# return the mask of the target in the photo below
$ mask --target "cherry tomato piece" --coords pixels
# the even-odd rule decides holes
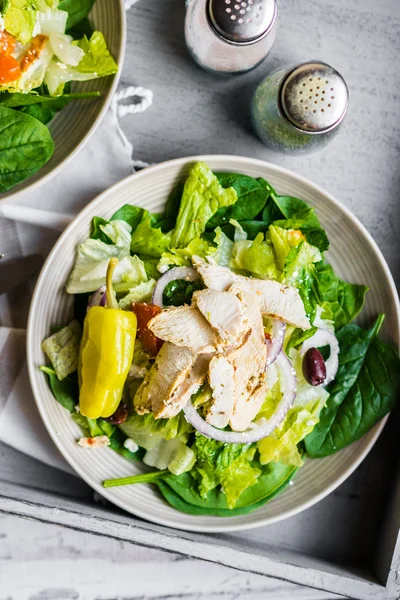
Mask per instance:
[[[20,66],[17,60],[11,56],[0,54],[0,84],[8,83],[19,79],[21,75],[21,71]]]
[[[163,341],[156,337],[147,326],[150,320],[158,314],[161,310],[160,306],[146,303],[132,303],[132,311],[136,314],[137,320],[137,336],[142,343],[146,350],[154,356],[157,355],[163,343]]]
[[[16,47],[16,38],[7,32],[8,31],[2,30],[4,31],[0,31],[0,54],[4,55],[9,56],[13,53]]]

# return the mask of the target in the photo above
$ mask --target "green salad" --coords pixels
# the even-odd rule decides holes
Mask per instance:
[[[97,452],[99,461],[107,446],[129,460],[144,464],[141,474],[103,482],[104,487],[150,483],[156,485],[163,498],[177,510],[196,515],[232,516],[254,511],[283,490],[308,458],[321,458],[334,454],[362,437],[395,406],[400,376],[398,351],[377,336],[385,316],[379,314],[367,330],[352,322],[363,308],[367,287],[339,279],[324,256],[330,242],[313,209],[302,199],[279,195],[266,180],[235,173],[213,173],[204,163],[194,164],[185,182],[177,185],[167,200],[164,213],[153,214],[135,205],[124,205],[108,220],[94,216],[91,237],[77,247],[75,264],[66,283],[66,293],[75,295],[75,319],[67,325],[56,323],[42,347],[50,362],[42,367],[55,398],[81,427],[82,435],[77,441],[83,451]]]
[[[49,161],[54,152],[54,142],[47,126],[54,116],[72,101],[100,96],[100,92],[71,92],[71,83],[95,79],[117,73],[118,67],[108,49],[102,32],[94,30],[88,16],[96,0],[0,0],[0,193],[6,192],[38,171]]]

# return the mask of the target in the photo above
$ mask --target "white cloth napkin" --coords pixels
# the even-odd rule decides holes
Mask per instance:
[[[69,472],[73,472],[53,443],[40,418],[30,387],[25,358],[26,319],[33,285],[32,281],[23,284],[8,294],[0,295],[0,441],[49,465]],[[74,215],[103,190],[134,171],[134,162],[132,158],[132,147],[122,132],[118,120],[118,98],[138,95],[137,88],[126,88],[118,92],[112,106],[94,135],[84,148],[65,168],[61,173],[34,192],[25,194],[13,203],[21,206]],[[36,253],[46,256],[60,233],[22,222],[11,221],[0,217],[0,254],[5,254],[5,260]],[[123,105],[123,114],[144,111],[151,103],[152,96],[150,91],[140,89],[144,98],[140,110],[137,102],[131,106],[133,110],[129,111]]]

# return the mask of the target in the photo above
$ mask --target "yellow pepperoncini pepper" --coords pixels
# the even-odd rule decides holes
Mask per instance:
[[[112,257],[108,266],[106,280],[106,307],[96,306],[90,308],[85,319],[78,366],[80,389],[79,405],[81,414],[91,419],[110,417],[116,410],[121,400],[124,386],[133,358],[135,338],[136,338],[137,320],[134,313],[119,309],[112,283],[112,277],[115,267],[118,263],[118,259]]]

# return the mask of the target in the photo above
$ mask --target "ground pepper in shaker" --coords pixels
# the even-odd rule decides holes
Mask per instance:
[[[185,24],[185,37],[187,46],[195,61],[208,71],[224,74],[231,74],[245,72],[257,66],[269,53],[275,40],[277,8],[276,0],[188,0]]]
[[[252,116],[255,129],[264,144],[273,150],[293,154],[304,154],[315,151],[325,146],[336,135],[347,112],[349,97],[348,88],[343,78],[335,69],[323,62],[313,61],[295,67],[279,69],[273,72],[261,82],[254,95],[252,103]]]

